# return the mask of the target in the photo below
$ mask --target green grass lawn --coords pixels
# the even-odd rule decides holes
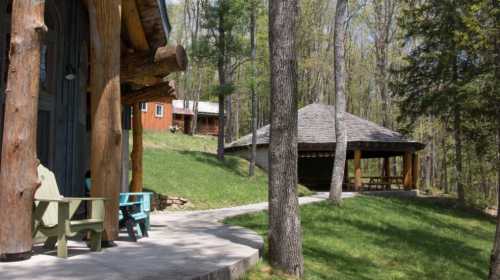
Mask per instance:
[[[457,209],[448,201],[421,198],[407,199],[385,198],[362,196],[346,200],[342,207],[335,207],[326,202],[301,207],[301,214],[303,233],[303,246],[305,262],[305,279],[448,279],[487,279],[490,251],[492,247],[495,225],[494,220],[479,213],[472,213]],[[265,238],[267,231],[267,217],[266,212],[229,219],[226,222],[255,230]],[[246,276],[246,279],[286,279],[278,273],[273,274],[265,260]]]
[[[227,156],[224,162],[217,161],[216,154],[217,138],[205,136],[191,136],[180,134],[145,132],[144,137],[144,187],[167,196],[180,196],[186,198],[191,202],[190,209],[206,209],[227,207],[265,201],[267,200],[267,173],[257,168],[255,178],[248,178],[248,162],[236,156]],[[303,193],[308,192],[302,188]]]

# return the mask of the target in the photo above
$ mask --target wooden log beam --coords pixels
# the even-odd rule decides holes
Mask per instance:
[[[405,152],[404,156],[403,157],[403,186],[405,190],[411,189],[412,185],[412,153],[410,152]]]
[[[133,126],[133,147],[131,155],[132,165],[132,178],[130,190],[132,192],[143,192],[143,135],[142,114],[140,104],[136,103],[133,107],[133,120],[132,118]]]
[[[412,160],[412,189],[417,189],[417,187],[419,176],[419,170],[420,170],[419,166],[420,166],[418,154],[417,153],[413,153]]]
[[[103,240],[112,241],[118,237],[118,223],[119,199],[121,176],[121,145],[122,141],[120,79],[120,31],[121,27],[120,0],[87,0],[87,6],[89,14],[91,45],[90,61],[91,65],[90,87],[91,95],[91,160],[90,167],[92,175],[92,182],[91,197],[107,197],[105,209],[106,213],[104,224],[105,231]]]
[[[144,30],[150,46],[152,50],[156,49],[167,44],[167,35],[163,27],[163,22],[160,10],[160,5],[158,5],[160,1],[154,0],[137,0],[137,5]]]
[[[163,82],[156,85],[148,87],[143,88],[139,90],[129,92],[122,95],[121,101],[123,105],[128,105],[132,106],[138,103],[142,102],[146,102],[159,101],[165,98],[170,97],[174,94],[175,90],[169,82]]]
[[[135,50],[144,51],[149,51],[149,46],[137,6],[136,0],[122,0],[122,12],[123,20],[128,37],[130,43]]]
[[[188,61],[185,49],[181,46],[166,46],[157,49],[157,50],[153,57],[149,52],[138,52],[127,54],[122,58],[121,75],[122,83],[128,83],[140,85],[152,85],[171,73],[186,70]]]
[[[355,191],[360,191],[362,187],[362,180],[361,161],[361,157],[362,155],[361,150],[355,150],[354,155],[355,181],[354,183]]]
[[[10,45],[10,63],[7,82],[1,162],[0,183],[0,222],[0,259],[5,260],[16,260],[25,259],[31,257],[32,241],[31,231],[32,223],[32,207],[34,194],[40,183],[38,179],[37,168],[38,164],[36,148],[36,143],[40,64],[40,45],[43,35],[47,29],[44,23],[44,17],[45,1],[13,1],[12,8],[12,35]]]

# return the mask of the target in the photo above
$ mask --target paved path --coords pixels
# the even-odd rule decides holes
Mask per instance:
[[[83,242],[70,242],[69,258],[65,260],[55,257],[55,252],[41,252],[25,262],[7,263],[0,263],[0,279],[39,280],[65,280],[69,279],[96,280],[169,279],[235,279],[259,260],[259,252],[263,246],[263,239],[253,231],[233,226],[224,225],[218,222],[225,218],[267,209],[267,202],[238,207],[203,211],[169,212],[152,215],[150,237],[141,239],[137,243],[129,242],[124,234],[120,235],[117,247],[105,249],[101,252],[90,253]],[[327,195],[323,193],[314,196],[300,198],[300,204],[317,202],[325,199]],[[350,193],[344,193],[345,198],[354,195]]]

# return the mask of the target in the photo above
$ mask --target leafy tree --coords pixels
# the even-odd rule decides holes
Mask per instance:
[[[408,8],[403,11],[400,24],[406,33],[405,38],[406,45],[412,49],[406,58],[406,65],[397,71],[400,79],[393,84],[393,89],[402,99],[400,104],[402,121],[407,120],[412,125],[417,118],[423,115],[431,115],[443,118],[453,118],[453,124],[458,200],[461,205],[465,204],[465,195],[462,175],[463,171],[462,156],[463,120],[471,98],[467,91],[467,87],[479,70],[477,63],[477,54],[469,51],[462,43],[460,34],[464,34],[467,28],[463,17],[472,1],[466,0],[455,1],[449,0],[430,0],[417,3],[407,0]]]
[[[198,56],[206,56],[217,69],[219,84],[215,90],[218,96],[219,106],[219,133],[217,155],[220,160],[224,160],[225,122],[230,117],[230,110],[225,110],[225,98],[230,96],[234,91],[233,76],[238,67],[245,61],[247,52],[243,35],[248,24],[248,14],[247,1],[241,0],[208,0],[203,3],[204,10],[202,14],[202,21],[201,25],[206,31],[204,35],[197,44],[197,52]],[[232,134],[232,128],[229,124],[229,134]],[[229,115],[224,118],[225,112]]]

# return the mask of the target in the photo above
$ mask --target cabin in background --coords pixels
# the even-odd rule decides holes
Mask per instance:
[[[168,97],[161,100],[155,102],[143,103],[140,104],[141,111],[142,117],[142,122],[144,130],[148,131],[163,132],[168,131],[172,126],[173,121],[172,118],[173,114],[172,109],[172,97]]]
[[[197,112],[196,116],[197,120],[195,134],[200,134],[204,135],[217,136],[218,134],[219,121],[218,117],[219,111],[218,103],[203,101],[199,101],[197,104]],[[193,129],[192,125],[195,114],[195,102],[190,100],[189,101],[181,100],[174,100],[172,104],[173,110],[173,125],[177,127],[186,134],[191,134]]]

